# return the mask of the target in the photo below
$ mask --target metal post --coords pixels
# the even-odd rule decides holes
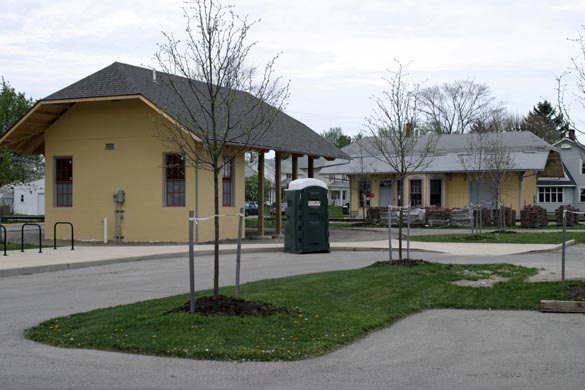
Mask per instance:
[[[562,245],[562,268],[561,272],[562,282],[562,290],[565,291],[565,272],[566,250],[566,220],[567,210],[564,206],[563,211],[563,224]]]
[[[35,226],[38,228],[39,234],[39,253],[42,253],[42,230],[40,225],[38,224],[37,224],[26,223],[22,225],[21,230],[21,252],[24,252],[24,230],[26,226]]]
[[[407,259],[410,260],[410,222],[411,216],[410,207],[407,208],[408,211],[407,218]]]
[[[190,309],[189,311],[192,315],[195,311],[195,288],[194,265],[194,225],[195,219],[194,214],[194,210],[190,210],[189,213],[189,268],[190,290]]]
[[[0,224],[0,229],[2,230],[3,236],[4,255],[5,256],[7,256],[7,232],[6,227]]]
[[[199,182],[199,161],[196,161],[195,166],[195,208],[196,212],[195,217],[198,218],[199,216],[200,205]],[[198,224],[196,224],[195,229],[195,243],[199,244],[200,240],[200,228]]]
[[[389,261],[391,262],[393,261],[392,254],[392,250],[391,231],[392,218],[391,215],[392,207],[390,204],[388,207],[388,231],[389,251]]]
[[[242,233],[243,229],[244,213],[245,212],[244,208],[240,208],[240,213],[238,217],[239,218],[238,235],[237,245],[236,258],[236,267],[235,294],[236,298],[240,298],[240,281],[241,251]]]
[[[54,239],[54,250],[58,249],[57,248],[57,244],[56,231],[57,225],[61,225],[66,224],[64,225],[69,225],[71,230],[71,250],[74,250],[74,228],[72,223],[68,222],[56,222],[54,225],[54,229],[53,233]]]

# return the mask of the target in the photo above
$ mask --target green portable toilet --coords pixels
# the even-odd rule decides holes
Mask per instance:
[[[328,201],[327,197],[328,191],[327,186],[323,181],[310,178],[308,179],[300,179],[289,182],[289,189],[285,191],[285,198],[287,202],[287,207],[286,212],[287,220],[285,228],[285,252],[302,253],[329,252],[328,205]]]

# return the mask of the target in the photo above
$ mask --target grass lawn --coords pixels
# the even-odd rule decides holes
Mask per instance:
[[[21,243],[14,243],[8,242],[7,245],[7,251],[16,250],[21,250]],[[24,245],[24,249],[37,249],[37,251],[39,247],[38,244],[31,244],[25,243]],[[3,252],[4,247],[3,246],[3,242],[0,242],[0,252]],[[42,245],[42,248],[46,248],[48,247],[52,248],[52,246]]]
[[[563,299],[559,283],[524,283],[526,277],[536,274],[537,270],[510,265],[461,265],[425,264],[411,267],[376,264],[362,269],[314,274],[248,283],[241,288],[242,298],[288,307],[291,312],[264,317],[207,317],[182,313],[162,314],[188,301],[186,295],[176,296],[97,310],[49,320],[27,331],[26,336],[33,340],[68,348],[86,348],[198,359],[271,361],[276,360],[298,360],[327,353],[411,314],[434,308],[536,310],[541,299]],[[510,281],[497,283],[493,288],[462,287],[453,284],[454,281],[483,279],[487,275],[509,277]],[[222,293],[228,295],[234,293],[232,287],[223,289]]]
[[[411,235],[411,241],[428,242],[459,242],[482,243],[504,243],[527,244],[558,244],[562,243],[562,232],[529,232],[507,233],[502,234],[498,233],[492,233],[485,231],[480,237],[472,236],[468,233],[454,234],[418,235]],[[568,240],[574,240],[578,243],[585,243],[585,233],[577,232],[567,232],[566,236]]]

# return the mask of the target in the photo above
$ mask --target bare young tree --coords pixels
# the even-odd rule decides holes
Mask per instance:
[[[183,41],[176,38],[171,34],[163,32],[164,42],[159,44],[155,57],[161,70],[166,73],[159,76],[158,80],[172,91],[176,101],[171,103],[180,106],[182,116],[175,126],[164,121],[159,132],[165,142],[183,155],[186,164],[213,172],[214,214],[214,297],[219,295],[220,186],[222,171],[231,169],[235,161],[260,140],[266,133],[285,104],[289,94],[288,83],[274,75],[274,65],[278,55],[274,57],[260,70],[247,65],[249,54],[255,43],[247,43],[249,30],[258,22],[236,15],[232,6],[223,5],[217,0],[197,0],[187,3],[183,10],[187,24]]]
[[[424,126],[427,130],[440,134],[462,134],[470,131],[474,123],[488,121],[490,117],[501,114],[504,110],[501,104],[497,104],[487,85],[476,83],[470,80],[458,80],[451,83],[446,83],[440,86],[433,86],[420,90],[420,108],[424,118]]]
[[[399,223],[399,260],[403,261],[402,250],[402,234],[404,197],[407,180],[413,173],[422,171],[430,164],[435,145],[434,135],[427,135],[421,138],[416,136],[419,113],[419,85],[409,83],[407,69],[397,60],[397,70],[389,73],[389,77],[384,77],[387,89],[383,91],[381,97],[372,97],[375,106],[370,116],[366,118],[366,126],[370,133],[369,141],[371,145],[369,152],[371,156],[388,165],[402,184],[397,204],[400,208]]]
[[[474,199],[479,200],[481,191],[481,183],[485,180],[486,172],[485,167],[486,163],[485,159],[485,155],[487,151],[487,141],[488,133],[484,132],[474,132],[467,141],[463,153],[458,154],[459,160],[470,183],[476,183],[473,188],[474,194]],[[482,222],[481,209],[472,207],[473,218],[472,229],[472,235],[481,235]]]
[[[585,25],[581,25],[581,31],[577,31],[577,38],[571,39],[577,46],[577,55],[571,57],[571,66],[559,76],[556,77],[557,87],[557,104],[558,112],[565,124],[564,132],[575,131],[584,134],[585,132],[579,129],[583,123],[576,123],[577,121],[572,113],[572,103],[575,103],[585,109],[585,36],[583,32],[585,29]],[[572,92],[567,99],[567,92],[568,87]]]
[[[501,134],[495,133],[491,133],[486,143],[485,154],[485,163],[486,177],[492,184],[497,203],[497,208],[500,209],[498,221],[499,230],[504,231],[505,229],[504,209],[503,198],[506,192],[511,175],[511,171],[517,166],[508,147],[503,140]]]

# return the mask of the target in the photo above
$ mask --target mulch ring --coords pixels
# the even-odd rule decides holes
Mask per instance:
[[[380,264],[396,266],[406,266],[410,267],[413,266],[426,264],[430,264],[430,262],[425,261],[421,259],[401,259],[403,260],[384,261],[380,261],[375,264]]]
[[[220,295],[216,297],[210,296],[200,297],[195,300],[195,313],[207,316],[266,316],[279,313],[290,313],[290,309],[285,307],[281,307],[270,304],[245,300],[244,299]],[[181,306],[164,313],[164,314],[179,313],[190,313],[190,302],[188,301]]]
[[[568,293],[574,300],[585,301],[585,284],[581,284],[579,285],[571,285],[567,286]]]
[[[490,234],[517,234],[518,232],[511,230],[494,230],[496,231],[491,231]]]

